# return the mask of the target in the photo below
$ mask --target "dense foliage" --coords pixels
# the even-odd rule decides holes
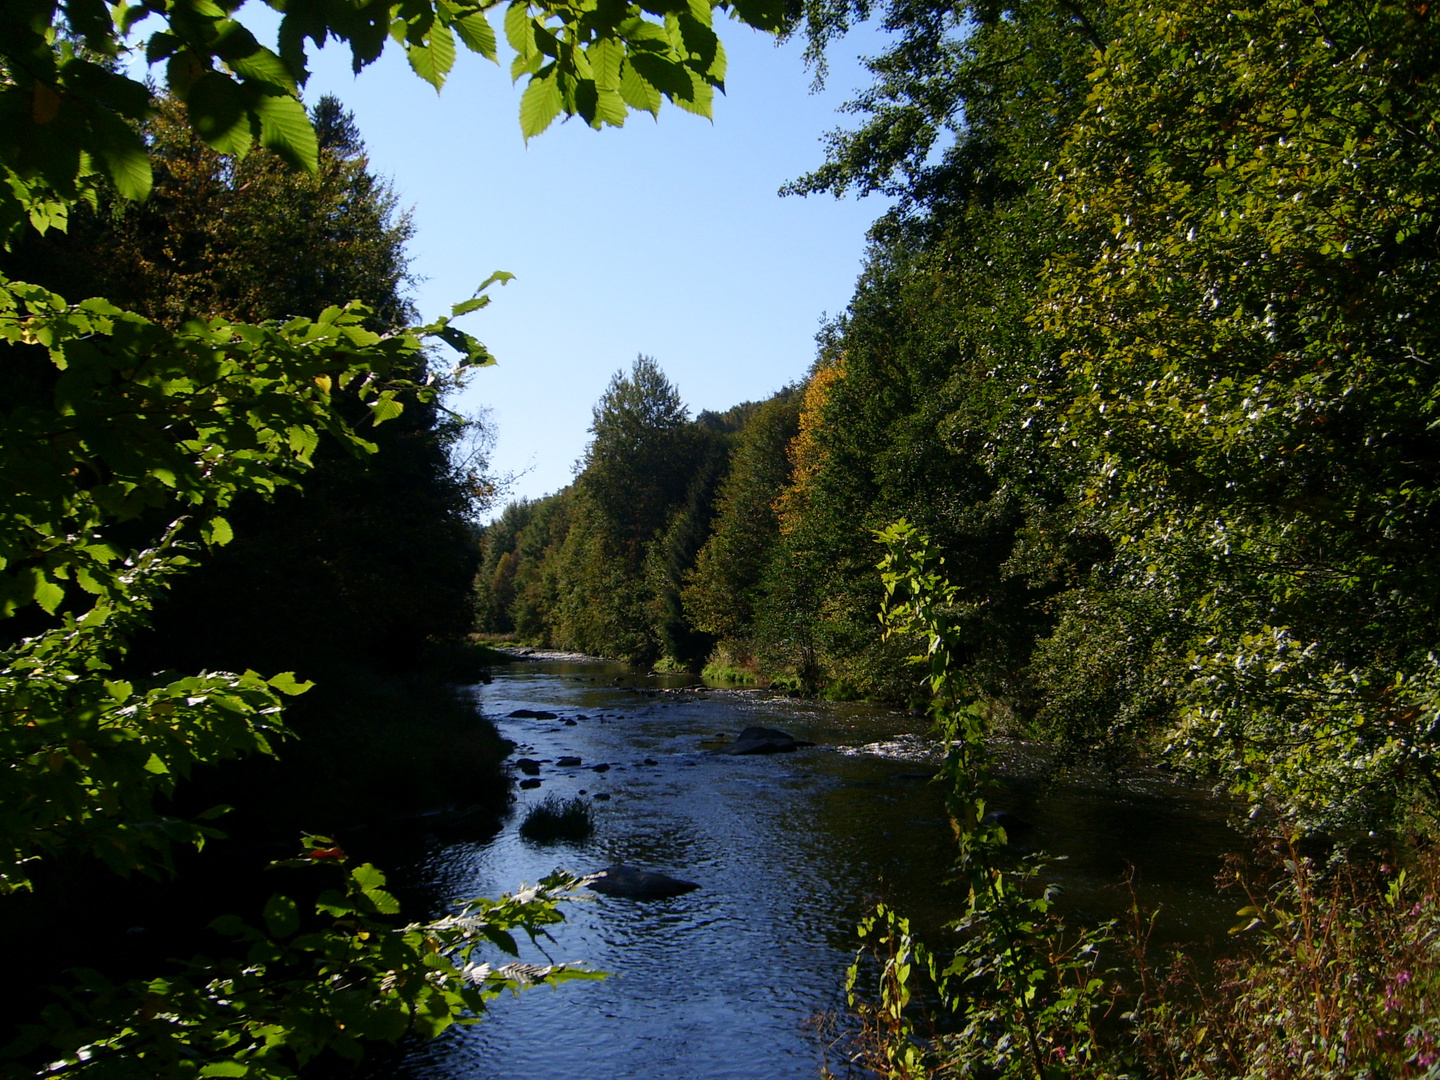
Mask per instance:
[[[681,594],[698,551],[709,534],[717,486],[725,470],[731,441],[753,409],[742,404],[724,414],[704,413],[694,421],[653,358],[639,356],[629,372],[616,372],[594,412],[592,435],[576,483],[561,493],[535,503],[513,503],[486,532],[483,543],[481,628],[496,632],[516,632],[543,643],[649,664],[661,658],[685,664],[702,663],[714,640],[683,614]]]
[[[877,83],[854,104],[861,126],[831,138],[829,162],[792,186],[802,192],[886,189],[901,199],[874,230],[870,261],[848,311],[827,330],[790,439],[754,435],[733,453],[712,531],[683,591],[690,624],[719,637],[717,654],[838,693],[912,695],[877,624],[872,532],[905,515],[942,551],[963,612],[956,631],[967,677],[1000,722],[1114,756],[1159,750],[1313,826],[1374,828],[1436,799],[1436,696],[1436,383],[1433,375],[1436,172],[1433,14],[1415,5],[1276,1],[1241,10],[1203,5],[1031,3],[887,8],[896,45],[871,63]],[[818,26],[838,27],[842,12],[814,10]]]
[[[1435,362],[1440,38],[1431,6],[1397,0],[1267,0],[1244,6],[1147,0],[976,3],[809,4],[812,39],[820,43],[875,7],[893,35],[890,50],[870,62],[875,84],[851,105],[858,126],[830,137],[828,160],[791,192],[888,191],[898,202],[874,227],[869,260],[847,312],[826,329],[806,387],[761,406],[732,451],[710,531],[681,592],[689,622],[717,639],[711,673],[776,679],[825,691],[931,703],[948,744],[961,877],[970,887],[961,947],[949,957],[925,951],[899,913],[883,908],[862,927],[881,960],[876,994],[854,984],[871,1066],[893,1075],[1433,1076],[1435,863],[1426,855],[1440,801],[1436,510],[1440,471]],[[1193,773],[1245,798],[1257,827],[1280,830],[1276,873],[1266,884],[1237,862],[1252,947],[1215,974],[1145,956],[1143,914],[1130,932],[1069,930],[1029,888],[1035,868],[1017,864],[982,826],[986,736],[999,730],[1044,738],[1117,765],[1140,754]],[[911,984],[927,966],[954,1035],[919,1038]],[[913,605],[908,616],[877,623],[876,532],[892,544],[886,588]],[[926,687],[900,662],[919,642],[932,679]],[[1096,956],[1131,957],[1117,983]]]

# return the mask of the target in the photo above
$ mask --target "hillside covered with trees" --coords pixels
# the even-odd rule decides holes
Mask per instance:
[[[825,328],[809,379],[768,401],[691,419],[653,359],[617,374],[595,410],[591,443],[572,487],[543,501],[512,504],[484,534],[482,622],[488,630],[643,663],[720,664],[813,690],[904,700],[915,692],[880,624],[877,532],[903,517],[929,536],[958,592],[964,675],[977,696],[1010,728],[1116,754],[1182,740],[1198,762],[1230,761],[1239,784],[1327,820],[1361,822],[1429,792],[1435,610],[1436,383],[1432,368],[1435,162],[1430,17],[1416,8],[1272,3],[1250,10],[1111,5],[1082,17],[1071,5],[1037,3],[919,17],[911,8],[890,16],[901,36],[856,109],[867,122],[834,138],[828,163],[791,186],[796,193],[887,189],[900,204],[875,226],[868,264],[848,311]]]

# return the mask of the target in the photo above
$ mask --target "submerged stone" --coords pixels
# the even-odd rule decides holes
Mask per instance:
[[[711,753],[735,756],[791,752],[799,748],[813,746],[813,743],[794,739],[792,735],[778,729],[751,726],[742,730],[733,743],[715,750]]]
[[[662,899],[682,895],[700,888],[698,884],[659,873],[639,869],[625,865],[616,865],[604,869],[590,876],[588,887],[594,891],[608,896],[639,900]]]

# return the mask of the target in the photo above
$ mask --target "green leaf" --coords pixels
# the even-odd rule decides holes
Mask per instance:
[[[498,283],[502,286],[515,279],[515,274],[505,271],[495,271],[490,275],[478,286],[477,293],[485,291],[490,285]]]
[[[717,88],[723,90],[725,77],[728,69],[728,62],[723,42],[717,36],[714,56],[708,69],[701,73],[715,84]]]
[[[529,57],[537,51],[527,0],[514,0],[507,9],[504,21],[504,30],[508,43],[522,57]]]
[[[53,615],[63,600],[65,594],[63,588],[42,577],[37,580],[33,593],[36,603],[47,613]]]
[[[544,131],[561,111],[561,95],[557,79],[553,72],[547,76],[533,76],[522,97],[520,108],[520,121],[523,135],[526,140]]]
[[[227,914],[216,918],[208,925],[218,933],[228,936],[241,936],[246,930],[245,924],[239,917],[232,914]]]
[[[297,696],[306,692],[314,686],[313,681],[299,681],[294,673],[286,671],[278,674],[268,679],[268,686],[288,696]]]
[[[493,28],[482,10],[456,17],[452,25],[466,47],[486,58],[498,63],[496,35]]]
[[[403,411],[403,404],[392,396],[383,395],[371,403],[370,407],[373,424],[377,425],[401,415]]]
[[[248,152],[253,142],[250,120],[250,104],[242,87],[233,80],[216,72],[206,72],[195,80],[184,97],[192,126],[204,141],[219,152],[241,156]]]
[[[208,1064],[199,1070],[199,1075],[203,1077],[245,1077],[251,1074],[248,1064],[237,1061],[222,1061]]]
[[[288,444],[299,460],[308,463],[314,451],[319,446],[319,434],[311,427],[294,426],[287,433]]]
[[[623,125],[628,115],[628,109],[624,99],[618,91],[602,89],[598,91],[595,106],[595,118],[597,122],[601,122],[618,127]]]
[[[656,54],[641,52],[632,54],[628,59],[628,64],[651,86],[663,93],[676,103],[693,97],[695,92],[690,73],[684,67]],[[622,95],[625,90],[622,81]]]
[[[606,37],[598,40],[586,50],[597,88],[602,91],[619,91],[624,54],[624,45],[615,39]]]
[[[451,317],[456,318],[487,306],[491,301],[490,296],[475,296],[468,300],[453,305]]]
[[[284,939],[295,933],[300,923],[297,904],[291,898],[275,893],[266,903],[263,913],[267,928],[272,937]]]
[[[108,110],[100,110],[96,125],[97,149],[107,174],[118,193],[124,198],[137,202],[144,201],[149,195],[154,181],[148,152],[138,132]]]
[[[391,915],[400,913],[401,907],[397,899],[387,891],[377,888],[363,890],[365,895],[371,902],[378,913]]]
[[[296,82],[288,67],[280,57],[272,51],[257,44],[255,51],[243,57],[229,58],[227,62],[231,69],[244,80],[264,84],[291,96],[298,93]]]
[[[719,49],[719,38],[707,23],[702,23],[685,12],[676,17],[675,21],[685,48],[693,58],[691,62],[694,69],[702,73],[708,73]],[[695,59],[699,61],[698,67],[694,63]]]
[[[259,118],[261,143],[294,167],[313,173],[318,169],[318,140],[305,108],[298,98],[267,88],[259,97],[255,110]]]
[[[661,93],[637,72],[628,58],[622,68],[620,94],[625,103],[636,110],[649,112],[654,116],[658,116],[662,101]]]
[[[485,345],[474,337],[454,327],[446,325],[434,327],[433,333],[447,343],[464,357],[462,363],[465,367],[488,366],[495,362],[493,356]]]
[[[350,875],[353,881],[364,891],[381,888],[386,884],[386,878],[383,872],[377,867],[369,863],[364,863],[351,870]]]
[[[683,110],[708,119],[712,118],[714,89],[708,84],[702,81],[696,76],[692,76],[694,84],[690,95],[678,95],[672,98],[673,103]]]
[[[456,55],[454,37],[449,27],[436,20],[431,25],[425,41],[417,44],[409,41],[405,43],[406,54],[413,71],[439,91],[454,63]]]
[[[217,516],[210,519],[202,528],[202,537],[207,543],[217,546],[223,546],[229,543],[233,538],[233,529],[225,518]]]

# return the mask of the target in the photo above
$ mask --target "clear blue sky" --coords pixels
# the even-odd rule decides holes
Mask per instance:
[[[413,75],[396,47],[357,78],[350,73],[348,52],[331,46],[313,58],[307,101],[332,92],[353,111],[377,172],[388,177],[418,226],[412,249],[422,316],[441,315],[495,270],[512,271],[517,279],[494,291],[493,305],[460,323],[489,346],[501,363],[478,372],[452,406],[465,413],[487,406],[499,436],[492,463],[499,473],[522,473],[510,494],[535,498],[568,484],[588,438],[591,409],[613,373],[642,352],[655,357],[694,413],[758,399],[803,376],[814,356],[814,336],[822,313],[844,310],[862,264],[866,228],[886,207],[880,198],[777,197],[778,187],[822,162],[821,136],[846,121],[835,109],[869,81],[856,58],[879,51],[881,38],[864,26],[832,48],[827,89],[812,95],[798,40],[778,48],[772,40],[734,23],[719,26],[729,60],[726,96],[716,95],[714,124],[667,105],[657,121],[638,113],[621,129],[592,130],[577,120],[557,125],[525,145],[517,120],[519,92],[502,68],[463,52],[441,95]]]

